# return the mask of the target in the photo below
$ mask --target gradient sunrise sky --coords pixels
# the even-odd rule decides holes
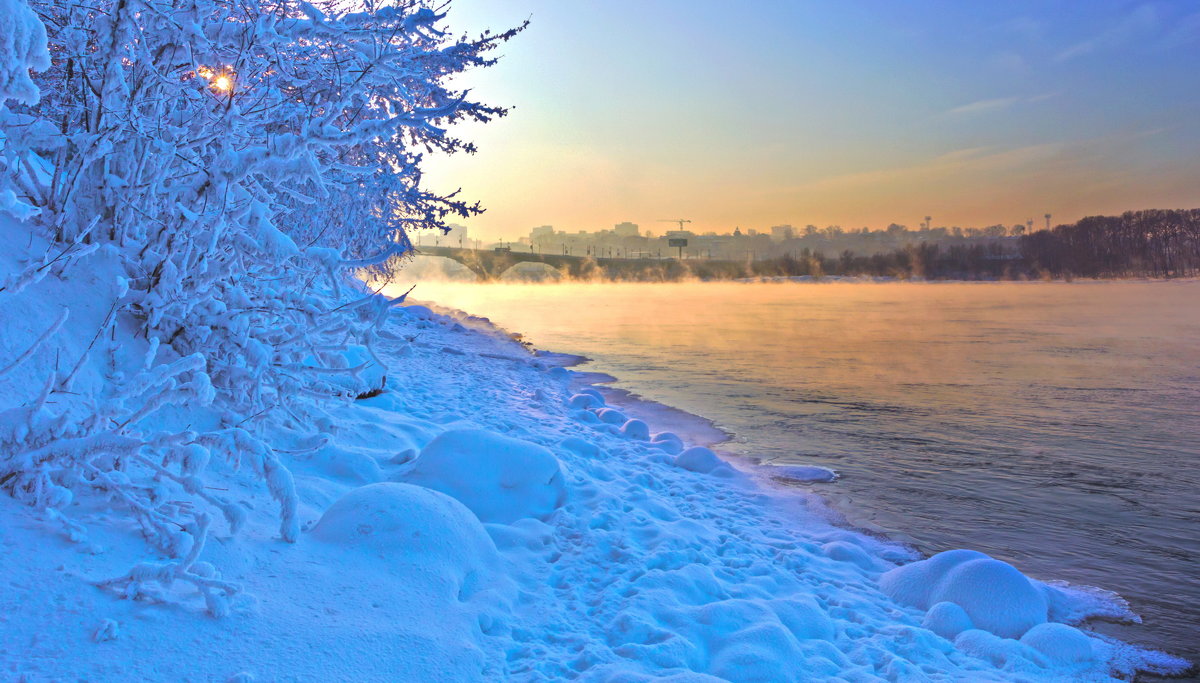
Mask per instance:
[[[660,234],[671,226],[657,219],[690,218],[695,231],[758,228],[779,224],[882,228],[893,221],[915,227],[929,213],[935,226],[1013,224],[1051,212],[1055,223],[1136,208],[1200,208],[1200,2],[881,0],[811,2],[768,0],[740,3],[694,0],[453,0],[448,23],[457,30],[501,29],[531,18],[531,28],[503,47],[501,64],[464,80],[486,101],[515,107],[509,117],[485,126],[461,128],[481,148],[477,155],[430,161],[428,179],[438,189],[460,187],[489,210],[466,224],[483,239],[526,235],[532,226],[550,224],[561,230],[599,230],[628,219]]]

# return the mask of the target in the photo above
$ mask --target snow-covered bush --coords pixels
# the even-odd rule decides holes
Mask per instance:
[[[24,0],[0,0],[0,117],[4,116],[8,99],[25,104],[36,104],[39,97],[38,87],[30,78],[30,69],[45,70],[51,65],[46,45],[46,36],[43,24]],[[16,158],[9,153],[3,132],[0,132],[0,179],[0,212],[12,214],[22,219],[36,214],[37,209],[17,196],[20,188],[13,185]]]
[[[99,251],[115,258],[122,272],[102,326],[78,363],[48,370],[40,400],[0,415],[0,487],[82,533],[62,512],[78,494],[107,496],[129,509],[146,535],[172,562],[138,567],[116,587],[137,594],[146,584],[190,580],[207,596],[235,590],[193,570],[209,524],[206,509],[220,512],[236,530],[241,508],[208,493],[201,481],[209,461],[249,464],[281,505],[281,537],[297,538],[296,497],[290,474],[265,437],[262,425],[274,423],[304,431],[312,400],[350,400],[382,371],[372,343],[393,302],[362,289],[352,275],[365,269],[381,269],[409,248],[406,230],[441,227],[445,218],[479,212],[477,207],[421,186],[422,153],[471,151],[471,145],[447,133],[446,126],[462,119],[487,121],[505,110],[476,102],[449,83],[454,74],[493,63],[487,53],[520,30],[456,39],[444,30],[444,3],[398,0],[384,4],[280,0],[236,4],[210,0],[100,0],[90,3],[0,0],[4,61],[0,66],[0,96],[18,101],[14,109],[0,109],[4,165],[0,207],[21,218],[47,249],[15,272],[0,273],[0,293],[11,297]],[[92,368],[106,377],[99,391],[74,391],[81,368]],[[170,406],[207,411],[203,429],[162,409]],[[61,319],[0,373],[26,360],[62,326]],[[350,344],[366,351],[366,360],[346,354]]]

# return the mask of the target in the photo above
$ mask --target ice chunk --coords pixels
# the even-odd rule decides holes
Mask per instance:
[[[837,479],[837,474],[833,470],[818,466],[770,466],[767,472],[771,477],[782,480],[808,483],[813,482],[831,482]]]
[[[564,502],[566,494],[564,480],[558,460],[550,451],[539,445],[479,429],[463,429],[444,432],[425,447],[404,479],[445,493],[459,500],[485,522],[509,523],[527,517],[545,519]]]

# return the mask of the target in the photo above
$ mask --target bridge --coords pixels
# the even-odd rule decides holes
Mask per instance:
[[[417,254],[445,257],[463,264],[479,276],[482,281],[496,281],[507,270],[518,263],[527,262],[544,263],[557,269],[567,278],[588,280],[600,277],[631,280],[650,280],[677,279],[688,274],[689,269],[675,259],[635,258],[610,258],[539,253],[521,250],[482,250],[436,246],[421,246],[416,249]]]

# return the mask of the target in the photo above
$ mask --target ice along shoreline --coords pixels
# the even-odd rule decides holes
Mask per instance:
[[[745,455],[720,447],[737,436],[718,427],[712,420],[651,400],[623,388],[610,386],[620,380],[609,373],[586,369],[593,360],[585,356],[534,349],[528,342],[520,342],[537,357],[552,366],[571,370],[571,391],[592,393],[604,400],[597,407],[600,413],[617,407],[624,416],[688,433],[690,444],[712,448],[730,465],[773,492],[803,503],[806,511],[845,531],[869,537],[908,554],[907,561],[915,560],[912,575],[922,575],[918,583],[934,584],[934,594],[948,569],[953,574],[958,563],[982,560],[1003,567],[992,579],[1002,585],[1010,578],[1003,575],[1007,571],[1020,577],[1022,584],[1026,578],[1010,566],[975,551],[963,550],[943,552],[930,560],[901,531],[870,526],[841,508],[846,501],[834,502],[837,492],[814,491],[812,484],[832,481],[837,475],[822,467],[772,467]],[[1063,591],[1086,595],[1084,600],[1068,607],[1046,600],[1051,622],[1064,618],[1083,627],[1092,622],[1142,623],[1119,595],[1100,588],[1074,585],[1052,579],[1045,582],[1029,579],[1030,583],[1050,592]],[[1178,678],[1195,672],[1186,660],[1118,642],[1111,637],[1088,631],[1088,635],[1120,646],[1124,661],[1125,675]],[[521,340],[521,335],[511,333],[489,319],[430,304],[446,313],[469,324],[480,325],[504,337]],[[1007,668],[1007,655],[996,654],[1007,645],[1001,642],[972,641],[966,638],[966,648]],[[935,622],[944,617],[944,610],[930,610],[925,625],[953,641],[957,631],[944,632]],[[1071,633],[1064,640],[1055,638],[1064,634],[1056,633],[1051,646],[1071,649]],[[1129,668],[1134,660],[1143,660],[1136,674]],[[925,608],[946,607],[936,601],[924,603]],[[917,566],[934,564],[934,569],[917,569]],[[1082,645],[1077,639],[1073,646],[1078,653]],[[899,600],[912,605],[913,600]],[[832,475],[826,479],[821,472]]]

